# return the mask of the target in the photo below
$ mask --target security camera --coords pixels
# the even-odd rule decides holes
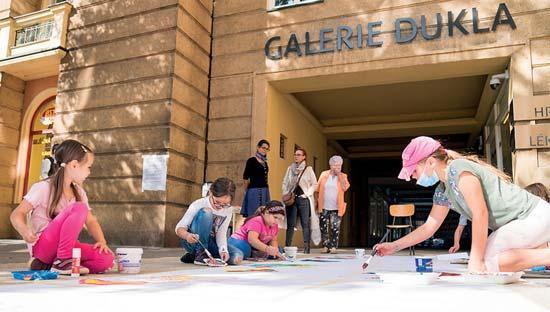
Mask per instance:
[[[492,75],[490,81],[490,85],[491,89],[495,90],[501,85],[502,81],[502,80],[509,79],[508,69],[504,73]]]

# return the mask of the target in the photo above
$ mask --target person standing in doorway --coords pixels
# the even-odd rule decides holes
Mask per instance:
[[[305,149],[299,147],[294,154],[294,162],[289,166],[283,179],[282,190],[285,198],[290,196],[294,198],[293,204],[286,205],[287,228],[285,246],[291,246],[295,227],[298,215],[299,215],[303,232],[304,248],[303,253],[310,254],[310,241],[312,240],[317,245],[320,241],[320,236],[319,221],[314,209],[315,209],[314,193],[317,188],[317,180],[312,167],[306,165],[306,159],[307,155]]]
[[[254,215],[259,206],[263,206],[270,201],[270,197],[268,185],[268,175],[269,169],[267,161],[267,153],[270,149],[270,144],[267,140],[263,139],[258,142],[255,156],[248,159],[245,168],[243,175],[245,191],[244,198],[240,212],[243,217],[248,217]]]
[[[50,156],[45,156],[41,164],[41,174],[40,178],[42,179],[46,179],[47,178],[53,174],[55,170],[54,168],[55,160],[54,156],[57,148],[59,144],[54,144],[52,147]]]
[[[330,170],[321,173],[318,184],[318,212],[320,216],[321,240],[323,245],[322,253],[336,253],[339,238],[341,221],[346,209],[346,204],[344,200],[344,194],[350,187],[346,174],[342,173],[343,160],[341,156],[335,155],[329,159]],[[329,239],[329,224],[331,228],[331,234]]]

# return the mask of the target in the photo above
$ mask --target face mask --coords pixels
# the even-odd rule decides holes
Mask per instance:
[[[419,178],[416,183],[418,185],[425,187],[429,187],[435,185],[438,181],[439,183],[439,178],[435,170],[433,170],[433,172],[431,176],[427,176],[425,172],[426,167],[425,166],[424,170]]]

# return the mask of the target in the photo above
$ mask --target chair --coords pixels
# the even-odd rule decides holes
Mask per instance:
[[[415,209],[414,204],[400,204],[398,205],[390,205],[389,210],[390,214],[393,218],[392,224],[385,227],[391,230],[391,235],[387,238],[389,240],[390,236],[393,238],[393,234],[396,229],[400,233],[402,229],[408,229],[409,234],[413,230],[412,215],[414,215]],[[405,220],[408,220],[408,224],[395,224],[397,218],[405,218]],[[415,250],[413,245],[409,249],[409,255],[415,255]]]

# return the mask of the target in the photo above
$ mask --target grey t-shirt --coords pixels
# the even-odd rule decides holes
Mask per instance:
[[[459,177],[462,172],[468,172],[479,178],[487,207],[489,216],[488,221],[488,225],[491,230],[495,230],[508,223],[513,220],[525,218],[535,207],[541,198],[535,196],[516,185],[503,180],[484,166],[465,159],[458,159],[449,163],[447,170],[447,182],[439,184],[435,191],[433,198],[434,204],[446,206],[471,220],[472,218],[472,211],[467,205],[462,194],[458,188],[458,181]]]

